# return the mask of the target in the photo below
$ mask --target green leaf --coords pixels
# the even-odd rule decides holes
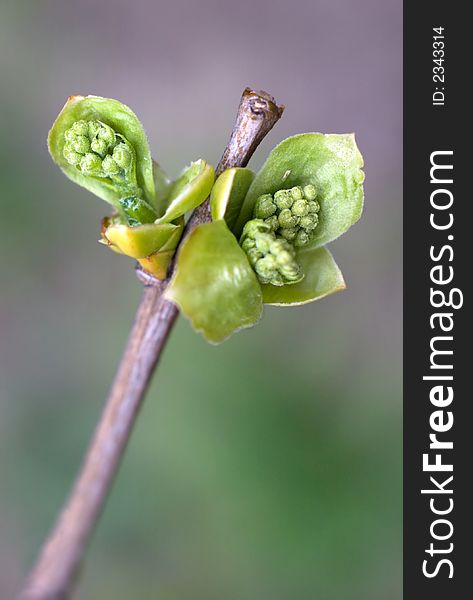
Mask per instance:
[[[278,145],[271,153],[250,187],[235,228],[236,235],[240,233],[245,223],[252,218],[255,202],[260,195],[267,193],[274,194],[277,190],[290,188],[297,185],[313,184],[317,191],[317,199],[320,204],[319,223],[315,231],[311,246],[320,247],[337,238],[359,219],[363,205],[363,159],[356,145],[354,134],[333,134],[307,133],[288,138]]]
[[[165,211],[167,205],[166,201],[172,184],[172,182],[163,169],[157,162],[153,160],[153,173],[156,196],[155,206],[159,215],[162,215]]]
[[[167,206],[165,212],[156,222],[161,223],[170,222],[201,204],[208,196],[212,188],[215,178],[215,172],[212,166],[208,164],[205,160],[199,159],[186,168],[177,180],[171,185],[167,199],[166,198]]]
[[[126,138],[133,148],[136,155],[136,177],[138,186],[143,190],[144,197],[151,205],[156,207],[155,187],[154,183],[152,161],[148,142],[143,128],[138,119],[131,109],[117,100],[93,96],[70,96],[53,125],[48,136],[48,145],[50,153],[53,159],[70,179],[120,209],[118,202],[123,195],[111,179],[89,175],[85,175],[76,167],[68,163],[63,154],[65,142],[64,135],[74,122],[81,120],[98,120],[108,125],[117,133]]]
[[[325,247],[320,248],[305,248],[297,252],[297,261],[301,266],[305,276],[302,281],[293,285],[275,286],[268,284],[261,286],[263,293],[263,303],[279,306],[291,306],[305,304],[317,300],[335,292],[345,289],[345,283],[341,272],[331,254]]]
[[[235,331],[252,326],[259,320],[262,312],[262,296],[261,289],[254,272],[251,268],[244,253],[222,219],[214,222],[196,227],[182,245],[179,251],[176,271],[165,295],[169,299],[176,303],[185,316],[190,320],[195,330],[202,332],[207,340],[214,343],[222,342]]]
[[[110,245],[124,254],[136,259],[146,257],[160,250],[167,250],[174,249],[169,246],[169,240],[176,240],[173,247],[175,248],[183,230],[183,222],[178,224],[148,224],[131,227],[121,224],[113,224],[107,227],[103,232],[103,237],[106,244]]]
[[[224,219],[231,231],[240,213],[245,197],[255,175],[249,168],[231,168],[224,171],[217,179],[212,189],[210,201],[212,220]]]

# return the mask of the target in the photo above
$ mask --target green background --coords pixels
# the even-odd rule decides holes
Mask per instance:
[[[216,164],[232,126],[241,90],[247,85],[268,90],[287,107],[283,118],[257,152],[250,166],[258,169],[270,149],[284,137],[303,131],[355,132],[366,162],[366,205],[363,220],[330,247],[347,280],[348,290],[301,308],[267,308],[261,324],[218,347],[208,346],[181,317],[167,347],[91,548],[75,599],[84,600],[257,600],[391,600],[401,598],[401,5],[396,0],[300,0],[290,3],[275,0],[136,2],[47,0],[2,3],[0,23],[0,171],[0,598],[9,598],[22,580],[66,495],[98,417],[139,300],[140,287],[130,262],[97,245],[100,218],[108,211],[106,205],[66,180],[49,158],[45,144],[48,129],[69,93],[93,93],[120,99],[136,111],[148,132],[153,154],[173,176],[186,163],[201,156]]]

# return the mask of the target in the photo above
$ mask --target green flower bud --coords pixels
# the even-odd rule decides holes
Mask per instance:
[[[257,234],[266,232],[266,233],[271,231],[271,227],[264,221],[260,219],[254,219],[247,222],[243,229],[242,235],[242,239],[249,237],[255,239]]]
[[[82,155],[74,151],[68,143],[64,147],[63,151],[63,155],[69,164],[74,165],[74,166],[79,164],[82,158]]]
[[[305,186],[304,186],[303,190],[304,196],[307,200],[312,201],[310,200],[315,200],[316,196],[316,189],[314,185],[313,184],[309,184]]]
[[[70,129],[66,130],[64,134],[64,139],[65,137],[66,142],[71,142],[75,140],[77,136],[77,135],[73,130],[71,127]]]
[[[117,175],[120,171],[120,167],[119,166],[113,158],[109,155],[106,155],[102,163],[102,168],[105,174],[109,176]]]
[[[88,124],[88,136],[90,140],[91,140],[96,137],[98,133],[101,128],[101,126],[100,122],[96,121],[89,121]]]
[[[286,240],[290,241],[294,240],[298,232],[298,229],[294,227],[295,228],[282,228],[278,231],[278,235],[282,236]]]
[[[101,176],[102,172],[102,161],[98,155],[91,153],[86,153],[82,158],[80,162],[80,170],[85,174]]]
[[[274,201],[279,209],[282,210],[290,208],[292,205],[294,200],[289,190],[285,189],[277,191],[274,195]]]
[[[94,138],[91,143],[91,150],[96,153],[103,157],[107,154],[108,146],[107,142],[102,139],[96,138]]]
[[[262,252],[261,252],[255,248],[251,248],[247,253],[250,263],[254,268],[256,264],[263,256],[264,256]]]
[[[265,219],[276,213],[277,207],[274,202],[271,194],[264,194],[258,198],[255,205],[254,214],[255,218]]]
[[[82,135],[77,135],[74,140],[71,140],[70,144],[73,150],[81,154],[85,154],[90,151],[91,147],[90,142],[86,136]]]
[[[273,215],[264,220],[269,225],[270,229],[274,232],[279,228],[279,221],[277,215]]]
[[[269,252],[272,243],[275,237],[270,233],[264,234],[266,233],[260,233],[255,239],[255,245],[258,251],[262,252],[263,254]]]
[[[314,230],[317,226],[319,221],[318,214],[316,213],[309,213],[309,214],[301,218],[299,225],[303,229],[308,233]]]
[[[291,209],[292,214],[299,217],[302,217],[308,214],[309,210],[308,202],[304,199],[300,199],[300,200],[295,201]]]
[[[293,216],[291,209],[288,208],[281,210],[278,219],[280,227],[285,228],[291,228],[297,226],[298,220],[296,216]]]
[[[101,126],[98,130],[96,135],[100,139],[101,139],[106,142],[108,146],[111,146],[115,141],[115,133],[112,128],[107,125],[101,122]]]
[[[88,133],[88,125],[86,121],[84,120],[79,120],[74,123],[71,128],[74,133],[81,136],[86,136]]]
[[[295,201],[299,200],[303,198],[303,192],[301,187],[300,186],[296,186],[290,189],[291,198]]]
[[[128,145],[124,142],[120,142],[114,149],[112,155],[114,160],[118,166],[125,170],[128,170],[133,160],[133,155],[132,151]]]
[[[251,250],[255,248],[256,244],[254,239],[249,237],[247,237],[242,241],[241,246],[243,250],[247,253]]]
[[[310,240],[310,236],[307,232],[302,229],[297,233],[297,235],[294,241],[294,246],[298,247],[302,247],[308,244]]]
[[[277,260],[272,254],[268,254],[256,261],[255,270],[261,281],[264,282],[269,283],[274,276],[275,273],[277,273]]]
[[[309,213],[318,213],[320,210],[320,206],[318,202],[316,201],[309,201],[308,206],[309,204]]]

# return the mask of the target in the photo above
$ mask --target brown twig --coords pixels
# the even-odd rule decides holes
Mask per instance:
[[[70,596],[79,568],[116,474],[150,380],[178,314],[177,307],[161,296],[169,280],[160,282],[142,272],[137,272],[144,285],[144,291],[125,350],[102,415],[88,450],[86,457],[67,502],[42,550],[20,597],[25,600],[64,600]],[[229,141],[217,169],[217,174],[230,167],[246,165],[259,144],[282,115],[284,107],[278,106],[270,95],[264,92],[256,92],[247,88],[242,95],[235,124]],[[183,240],[194,226],[211,220],[208,200],[194,211],[184,234]]]

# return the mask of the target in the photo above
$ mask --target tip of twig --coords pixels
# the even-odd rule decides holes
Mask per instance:
[[[257,91],[247,86],[241,96],[248,98],[252,106],[252,111],[256,114],[260,114],[265,111],[269,112],[277,115],[279,119],[282,115],[285,107],[284,105],[278,105],[274,97],[270,94],[263,90]]]

